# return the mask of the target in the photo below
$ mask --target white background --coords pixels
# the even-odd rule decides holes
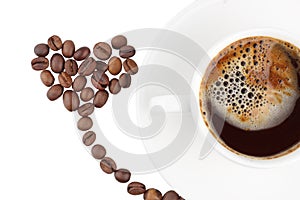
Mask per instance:
[[[92,200],[101,199],[142,199],[142,197],[132,197],[126,193],[126,184],[117,183],[112,176],[104,174],[100,169],[97,163],[84,148],[80,141],[75,128],[72,114],[64,109],[61,99],[55,102],[48,101],[46,97],[47,88],[40,83],[39,73],[31,69],[30,61],[34,57],[33,48],[37,43],[46,42],[49,36],[57,33],[63,40],[72,39],[78,47],[85,45],[91,47],[97,42],[106,40],[120,33],[139,28],[163,28],[168,21],[181,10],[192,2],[192,0],[161,0],[143,1],[139,0],[81,1],[36,1],[32,0],[22,1],[1,1],[0,9],[1,31],[0,41],[1,69],[1,129],[0,152],[1,159],[0,170],[0,199],[6,200],[29,199],[33,200],[74,199],[88,199]],[[163,192],[171,189],[158,174],[154,174],[134,176],[132,180],[142,181],[149,187],[157,187]]]

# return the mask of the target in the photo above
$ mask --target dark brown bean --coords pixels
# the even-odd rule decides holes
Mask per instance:
[[[109,95],[109,93],[105,90],[99,90],[95,95],[93,102],[95,106],[95,107],[99,108],[103,107],[106,103],[108,99]]]
[[[148,189],[144,194],[144,200],[162,200],[162,194],[159,190],[152,188]]]
[[[130,182],[132,183],[128,184],[127,191],[129,194],[134,195],[140,195],[144,193],[145,193],[146,189],[146,187],[143,183],[137,182]]]
[[[62,55],[61,55],[57,53],[55,54],[51,57],[50,64],[52,71],[56,73],[61,73],[64,69],[64,65],[65,61]]]
[[[120,49],[122,47],[127,45],[127,38],[125,36],[121,35],[119,35],[115,36],[113,39],[112,37],[111,44],[114,49]]]
[[[125,58],[129,58],[134,56],[136,52],[135,48],[133,46],[127,45],[122,47],[121,47],[119,51],[119,53],[120,57]]]
[[[93,49],[93,52],[96,57],[101,60],[105,60],[109,59],[112,53],[112,50],[109,44],[104,42],[100,42],[96,44],[95,45]]]
[[[121,88],[120,83],[119,85],[119,80],[115,78],[114,78],[110,81],[109,86],[109,91],[113,94],[118,94],[120,92]]]
[[[81,100],[85,102],[90,101],[94,96],[94,90],[92,88],[88,87],[86,88],[85,88],[81,91],[80,96]]]
[[[47,96],[50,101],[53,101],[59,98],[62,94],[64,90],[64,88],[59,84],[55,84],[57,85],[53,85],[49,90],[48,89]]]
[[[108,70],[108,64],[104,63],[106,62],[100,61],[96,61],[96,69],[99,71],[104,72]]]
[[[73,90],[77,92],[81,91],[85,86],[87,82],[87,81],[86,77],[82,76],[77,76],[74,80],[73,84],[72,85]]]
[[[74,111],[78,108],[80,103],[79,98],[76,92],[75,92],[71,90],[68,90],[64,92],[63,98],[63,102],[66,109],[70,111]]]
[[[91,53],[89,48],[87,47],[82,47],[77,50],[75,52],[73,56],[75,60],[80,61],[86,59],[90,54]]]
[[[56,51],[62,48],[62,41],[60,37],[56,35],[51,36],[48,40],[48,46],[54,51]]]
[[[109,78],[104,72],[100,71],[95,71],[93,74],[92,78],[104,87],[106,87],[109,83]]]
[[[78,73],[83,76],[88,76],[92,74],[95,70],[96,66],[96,60],[95,62],[94,58],[90,57],[89,58],[82,62],[79,68]]]
[[[92,77],[91,78],[92,85],[97,89],[100,90],[105,90],[105,86],[103,86]]]
[[[49,46],[46,44],[42,43],[37,45],[34,47],[34,52],[37,56],[42,57],[44,57],[48,55],[49,53]]]
[[[180,200],[180,196],[174,191],[172,190],[167,192],[166,192],[163,197],[162,200]]]
[[[71,87],[72,83],[72,79],[70,75],[65,72],[61,72],[63,73],[59,74],[58,78],[59,82],[63,87],[67,88]]]
[[[116,180],[121,183],[125,183],[129,181],[131,176],[131,172],[129,170],[125,169],[119,169],[115,171],[114,175]]]
[[[49,65],[49,60],[47,58],[43,57],[39,57],[37,58],[36,58],[31,61],[32,69],[37,70],[37,71],[46,69]]]
[[[96,134],[92,131],[90,131],[86,132],[83,136],[82,141],[86,146],[90,146],[91,145],[95,142],[96,138]]]
[[[75,46],[74,42],[70,40],[67,40],[63,43],[62,48],[62,55],[63,53],[64,57],[69,58],[73,56],[75,51]]]
[[[78,114],[83,117],[86,117],[90,115],[94,112],[94,105],[91,103],[88,103],[84,104],[78,108]]]
[[[91,127],[92,129],[93,123],[93,122],[91,118],[89,117],[82,117],[82,118],[78,120],[77,124],[77,128],[82,131],[86,131],[90,129]]]
[[[98,145],[94,145],[91,150],[92,156],[96,159],[101,159],[105,157],[106,153],[106,149],[101,145],[97,144]]]
[[[120,73],[122,69],[122,63],[120,59],[121,58],[119,58],[115,56],[114,56],[109,60],[108,64],[108,68],[109,72],[113,75],[116,75]]]
[[[130,59],[127,59],[123,62],[123,66],[125,70],[128,74],[133,75],[137,73],[139,69],[138,70],[138,66],[134,60]]]
[[[55,80],[54,76],[52,74],[49,70],[45,70],[41,72],[40,77],[43,84],[48,87],[52,86]]]
[[[131,76],[129,74],[125,73],[124,73],[120,75],[119,79],[119,83],[122,88],[128,88],[131,84]]]
[[[114,160],[108,157],[106,157],[102,159],[100,163],[100,167],[103,171],[104,172],[108,174],[109,174],[113,173],[116,169],[117,168],[116,164]]]
[[[78,66],[76,61],[72,59],[70,59],[66,61],[64,66],[65,70],[65,72],[69,74],[71,76],[75,76],[77,74],[78,70]]]

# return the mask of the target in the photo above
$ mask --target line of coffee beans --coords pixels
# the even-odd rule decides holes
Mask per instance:
[[[102,171],[108,174],[114,173],[115,179],[121,183],[128,183],[131,177],[131,173],[128,169],[118,168],[116,162],[111,158],[106,156],[106,148],[99,144],[93,145],[96,140],[96,133],[91,130],[93,126],[93,120],[89,117],[94,111],[95,107],[100,108],[105,105],[109,97],[109,92],[112,94],[118,94],[122,88],[126,88],[130,87],[131,81],[131,76],[138,72],[138,66],[132,58],[136,52],[135,48],[127,43],[127,38],[122,35],[115,36],[111,41],[111,45],[105,42],[100,42],[94,45],[93,52],[96,59],[90,56],[91,52],[88,47],[81,47],[76,50],[73,40],[67,40],[63,42],[59,36],[53,35],[48,40],[47,44],[42,43],[35,46],[34,52],[38,57],[33,59],[31,63],[33,69],[41,72],[40,77],[42,82],[45,86],[50,87],[47,93],[48,100],[54,101],[63,95],[63,103],[66,109],[70,111],[77,111],[81,117],[77,122],[77,128],[81,131],[86,131],[82,138],[83,145],[92,146],[91,153],[94,158],[100,161],[100,167]],[[139,182],[130,182],[127,187],[127,192],[132,195],[143,195],[144,200],[184,200],[174,191],[168,191],[163,195],[159,190],[152,188],[146,189],[145,185]],[[50,49],[55,52],[51,57],[50,62],[46,57],[50,54]],[[118,56],[112,56],[113,49],[120,51]],[[95,88],[86,87],[89,80]],[[58,83],[56,84],[54,74],[57,74]],[[114,77],[120,74],[119,78]],[[110,80],[109,76],[114,76]],[[59,49],[62,53],[58,53]],[[46,69],[50,66],[50,70]],[[66,89],[72,87],[72,89]]]

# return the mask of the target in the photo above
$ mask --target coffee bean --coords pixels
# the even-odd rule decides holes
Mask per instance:
[[[121,35],[119,35],[115,36],[113,39],[112,37],[111,44],[114,49],[120,49],[122,47],[127,45],[127,38],[125,36]]]
[[[112,49],[111,49],[110,45],[104,42],[100,42],[96,44],[95,45],[93,49],[93,52],[96,57],[101,60],[105,60],[109,59],[112,53]]]
[[[100,71],[95,71],[93,74],[92,79],[93,79],[97,82],[103,87],[105,88],[109,83],[109,78],[104,72]]]
[[[62,48],[62,55],[63,53],[64,57],[69,58],[73,56],[75,51],[75,46],[74,42],[70,40],[67,40],[63,43]]]
[[[53,85],[49,90],[48,89],[47,96],[50,101],[53,101],[59,98],[62,94],[64,90],[64,88],[59,84],[55,84],[57,85]]]
[[[105,157],[106,153],[106,149],[101,145],[97,144],[98,145],[94,145],[91,150],[92,156],[96,159],[101,159]]]
[[[98,82],[93,78],[95,77],[92,77],[91,80],[92,84],[96,89],[101,90],[105,90],[105,86],[103,86]]]
[[[109,72],[113,75],[116,75],[120,73],[122,69],[122,63],[120,59],[121,58],[119,58],[115,56],[114,56],[109,60],[108,64],[108,68]]]
[[[104,63],[106,62],[100,61],[96,61],[96,69],[99,71],[104,72],[108,70],[108,64]]]
[[[123,66],[125,70],[128,74],[133,75],[137,73],[139,69],[138,70],[138,66],[134,60],[130,59],[127,59],[123,62]]]
[[[49,46],[46,44],[42,43],[37,45],[34,47],[34,52],[37,56],[42,57],[44,57],[48,55],[49,53]]]
[[[37,58],[36,58],[31,61],[32,69],[36,70],[39,71],[37,70],[42,70],[46,69],[49,65],[49,60],[47,58],[43,57],[39,57]]]
[[[73,84],[72,85],[73,90],[77,92],[81,91],[85,86],[87,82],[87,81],[86,77],[82,76],[77,76],[74,80]]]
[[[48,45],[50,48],[51,49],[54,51],[56,51],[62,48],[62,41],[60,37],[55,35],[51,36],[48,40]]]
[[[144,200],[162,200],[162,194],[159,190],[152,188],[148,189],[144,194]]]
[[[110,81],[109,86],[109,91],[113,94],[118,94],[120,92],[121,88],[121,87],[119,83],[118,79],[114,78]]]
[[[128,184],[127,190],[129,194],[134,195],[139,195],[145,193],[146,189],[146,187],[143,183],[137,182],[130,182],[132,183]]]
[[[109,95],[109,93],[105,90],[99,90],[95,95],[93,102],[95,106],[95,107],[100,108],[104,106],[108,99]]]
[[[40,77],[43,84],[48,87],[52,86],[55,80],[54,76],[52,74],[49,70],[45,70],[41,72]]]
[[[167,192],[166,192],[163,197],[162,200],[180,200],[180,196],[174,191],[172,190]]]
[[[72,83],[72,79],[70,75],[65,72],[61,72],[63,73],[59,74],[58,78],[59,82],[63,87],[67,88],[71,87]]]
[[[64,69],[64,64],[65,62],[63,56],[57,53],[55,54],[51,57],[50,64],[52,71],[56,73],[61,73]]]
[[[91,118],[89,117],[82,117],[82,118],[78,120],[77,124],[77,128],[82,131],[86,131],[90,129],[91,127],[92,129],[93,123],[93,122]]]
[[[100,166],[103,171],[108,174],[109,174],[113,173],[116,169],[117,167],[115,161],[108,157],[106,157],[102,159],[100,163]]]
[[[66,61],[64,67],[65,68],[65,72],[71,76],[75,76],[77,74],[78,70],[78,66],[76,61],[72,59],[70,59]]]
[[[129,58],[135,55],[136,51],[134,47],[129,45],[125,46],[124,46],[120,48],[119,53],[120,57],[125,58]]]
[[[75,52],[73,56],[75,60],[80,61],[86,59],[90,54],[91,53],[89,48],[87,47],[82,47],[77,50]]]
[[[90,101],[94,96],[94,90],[92,88],[88,87],[86,88],[85,88],[81,91],[80,96],[81,100],[85,102]]]
[[[71,90],[68,90],[64,92],[63,97],[63,102],[66,109],[70,111],[74,111],[78,108],[80,103],[79,98],[76,92],[75,92]]]
[[[88,103],[84,104],[78,108],[78,114],[83,117],[86,117],[90,115],[94,112],[94,105],[91,103]]]
[[[92,74],[95,70],[96,66],[96,60],[95,62],[94,58],[90,57],[89,58],[82,62],[79,68],[78,73],[83,76],[88,76]]]
[[[95,142],[96,138],[96,134],[92,131],[90,131],[86,132],[83,136],[82,141],[86,146],[89,146]]]
[[[131,172],[129,170],[125,169],[119,169],[115,171],[114,175],[116,180],[121,183],[125,183],[129,181],[131,176]]]
[[[119,79],[119,83],[122,88],[128,88],[131,84],[131,76],[129,74],[125,73],[124,73],[120,75]]]

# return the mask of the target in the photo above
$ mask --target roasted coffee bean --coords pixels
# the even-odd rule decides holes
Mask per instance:
[[[82,141],[86,146],[90,146],[91,145],[95,142],[96,138],[96,134],[92,131],[90,131],[86,132],[83,136]]]
[[[40,57],[44,57],[48,55],[49,53],[49,46],[46,44],[42,43],[37,45],[36,45],[34,49],[34,53],[38,56]]]
[[[104,42],[100,42],[96,44],[95,45],[93,49],[93,52],[96,57],[101,60],[105,60],[109,59],[112,53],[112,49],[111,49],[110,45]]]
[[[65,70],[65,72],[69,74],[71,76],[75,76],[77,74],[78,70],[78,66],[76,61],[72,59],[70,59],[66,61],[64,66]]]
[[[135,48],[133,46],[127,45],[122,47],[121,47],[119,51],[119,53],[120,57],[125,58],[129,58],[134,56],[136,52]]]
[[[89,48],[87,47],[82,47],[77,50],[75,52],[73,56],[75,60],[80,61],[86,59],[90,54],[91,53]]]
[[[127,59],[123,62],[123,66],[125,70],[128,74],[133,75],[137,73],[139,69],[138,70],[138,66],[134,60],[130,59]]]
[[[90,115],[94,112],[94,105],[91,103],[88,103],[84,104],[78,108],[78,114],[83,117],[86,117]]]
[[[63,102],[66,109],[70,111],[74,111],[78,108],[80,103],[79,98],[76,92],[75,92],[71,90],[68,90],[64,92],[63,97]]]
[[[130,182],[132,183],[128,184],[127,190],[129,194],[134,195],[140,195],[144,193],[145,193],[146,189],[146,187],[143,183],[137,182]]]
[[[120,75],[119,79],[119,83],[122,88],[128,88],[131,84],[131,76],[129,74],[125,73],[124,73]]]
[[[55,84],[57,85],[53,85],[48,91],[47,94],[48,99],[52,101],[53,101],[59,98],[62,94],[64,90],[64,88],[59,84]]]
[[[93,74],[92,78],[104,87],[106,87],[109,83],[109,78],[104,72],[100,71],[95,71]]]
[[[103,171],[108,174],[109,174],[113,173],[116,169],[117,167],[115,161],[108,157],[106,157],[102,159],[100,163],[100,166]]]
[[[86,77],[82,76],[77,76],[74,80],[73,84],[72,85],[73,90],[77,92],[81,91],[85,86],[87,82],[87,81]]]
[[[83,76],[88,76],[92,74],[95,70],[96,66],[96,60],[95,62],[94,58],[90,57],[89,58],[82,62],[79,68],[78,73]]]
[[[120,83],[119,85],[119,80],[115,78],[114,78],[110,81],[109,86],[109,91],[113,94],[118,94],[120,92],[121,88]]]
[[[51,36],[48,40],[48,45],[50,48],[51,49],[54,51],[56,51],[62,48],[62,41],[60,37],[55,35]]]
[[[72,79],[70,75],[65,72],[61,72],[63,73],[59,74],[58,78],[59,82],[63,87],[67,88],[71,87],[72,83]]]
[[[106,149],[101,145],[97,144],[98,145],[94,145],[91,150],[92,156],[96,159],[101,159],[105,157],[106,153]]]
[[[159,190],[152,188],[148,189],[144,194],[144,200],[162,200],[162,194]]]
[[[122,47],[127,45],[127,38],[125,36],[121,35],[119,35],[115,36],[113,39],[112,37],[111,44],[114,49],[120,49]]]
[[[92,88],[88,87],[86,88],[85,88],[81,91],[80,96],[81,100],[85,102],[90,101],[94,96],[94,90]]]
[[[129,181],[131,176],[131,172],[129,170],[125,169],[119,169],[115,171],[114,175],[116,180],[121,183],[125,183]]]
[[[116,75],[120,73],[122,69],[122,63],[120,59],[121,58],[119,58],[115,56],[114,56],[109,60],[108,64],[108,68],[109,72],[113,75]]]
[[[96,89],[101,90],[105,90],[105,87],[107,86],[103,86],[98,82],[93,78],[95,77],[91,77],[91,80],[92,84]]]
[[[93,102],[95,106],[95,107],[100,108],[104,106],[108,99],[109,95],[109,93],[105,90],[99,90],[95,95]]]
[[[77,124],[77,128],[82,131],[86,131],[90,129],[91,127],[92,129],[93,123],[93,122],[91,118],[89,117],[82,117],[82,118],[78,120]]]
[[[54,76],[52,74],[49,70],[45,70],[41,72],[40,77],[43,84],[48,87],[52,86],[55,80]]]
[[[180,200],[180,196],[174,191],[172,190],[167,192],[166,192],[163,197],[162,200]]]
[[[39,71],[37,70],[42,70],[46,69],[49,65],[49,60],[47,58],[43,57],[39,57],[34,59],[31,61],[31,63],[33,69]]]
[[[104,63],[106,62],[100,61],[96,61],[96,69],[99,71],[104,72],[108,70],[108,64]]]
[[[50,64],[52,71],[56,73],[61,73],[64,69],[64,64],[65,62],[63,56],[57,53],[55,54],[51,57]]]
[[[70,40],[67,40],[63,43],[62,48],[62,55],[63,53],[64,57],[69,58],[73,56],[75,51],[75,46],[74,42]]]

